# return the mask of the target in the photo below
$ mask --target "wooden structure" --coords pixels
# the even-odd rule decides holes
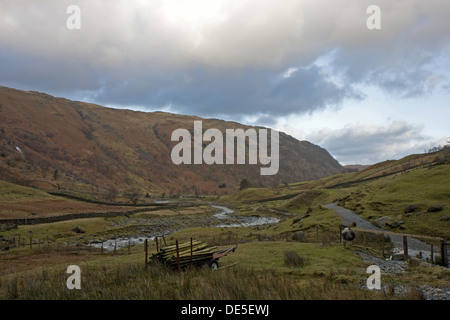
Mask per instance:
[[[157,261],[172,269],[180,271],[191,266],[197,267],[202,266],[207,266],[214,270],[218,268],[218,261],[221,257],[225,256],[230,252],[234,252],[237,246],[221,250],[217,250],[217,247],[210,247],[201,241],[194,240],[191,238],[189,242],[183,243],[180,244],[177,239],[175,245],[167,246],[162,247],[159,243],[158,238],[155,239],[157,253],[152,254],[152,258],[148,262],[148,244],[147,239],[145,245],[145,259],[146,265],[153,261]]]

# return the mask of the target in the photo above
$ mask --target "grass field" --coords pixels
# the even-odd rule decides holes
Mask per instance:
[[[450,165],[446,164],[409,168],[400,172],[392,169],[421,159],[413,157],[406,161],[381,163],[362,173],[345,173],[319,180],[280,185],[272,188],[250,188],[234,194],[220,197],[198,198],[199,205],[136,213],[128,216],[86,218],[34,225],[21,225],[0,231],[0,299],[256,299],[422,299],[416,287],[425,284],[441,287],[450,287],[450,270],[443,267],[409,263],[405,273],[383,275],[383,290],[370,291],[365,286],[369,262],[363,260],[357,252],[365,252],[382,259],[376,243],[358,241],[352,248],[345,248],[339,242],[338,231],[343,219],[322,205],[341,199],[340,204],[371,221],[386,215],[402,223],[393,231],[450,238],[450,221],[444,218],[450,214]],[[158,264],[144,265],[144,245],[140,244],[107,253],[85,245],[93,239],[135,235],[146,230],[163,230],[168,228],[174,231],[166,237],[168,244],[193,238],[223,248],[237,245],[237,250],[220,260],[220,266],[238,263],[232,267],[217,271],[201,268],[178,272],[169,270]],[[106,206],[52,196],[42,191],[0,181],[0,218],[41,216],[93,210],[105,210]],[[246,227],[220,228],[201,222],[208,221],[214,211],[210,203],[222,204],[235,209],[240,215],[257,217],[274,216],[280,219],[278,224]],[[80,266],[82,273],[82,290],[70,290],[66,288],[67,267],[73,264]],[[428,207],[439,204],[443,208],[438,212],[429,212]],[[19,248],[11,244],[11,238],[16,242],[19,237],[24,242]],[[393,287],[403,285],[405,290],[394,295]],[[409,205],[415,205],[415,210],[407,214],[404,209]],[[155,250],[155,243],[150,240],[150,256]],[[293,239],[296,234],[301,234],[300,239]],[[32,246],[27,242],[33,238]]]
[[[69,255],[71,254],[46,255],[47,263],[26,271],[12,272],[0,278],[0,298],[5,299],[168,299],[231,299],[244,300],[267,299],[414,299],[421,298],[413,288],[402,296],[394,296],[386,286],[386,290],[372,291],[363,288],[366,278],[365,269],[367,265],[350,250],[337,246],[324,247],[314,244],[271,242],[241,244],[235,252],[220,260],[223,265],[239,262],[236,266],[216,271],[205,269],[189,269],[183,272],[171,271],[158,264],[144,266],[142,252],[134,252],[130,254],[106,255],[95,258],[87,254]],[[66,286],[68,275],[65,268],[72,264],[78,265],[81,270],[81,290],[69,290]],[[307,260],[305,266],[293,267],[284,262],[286,251],[293,251]],[[31,261],[44,253],[31,253],[27,260]],[[385,278],[386,283],[392,283],[392,279]]]

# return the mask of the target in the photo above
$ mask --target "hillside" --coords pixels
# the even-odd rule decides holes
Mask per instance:
[[[180,194],[218,194],[233,193],[239,189],[241,180],[245,179],[254,187],[266,187],[280,184],[321,178],[342,172],[342,166],[324,149],[305,141],[301,141],[280,132],[280,169],[276,176],[260,176],[260,165],[174,165],[170,156],[172,148],[178,143],[171,141],[171,133],[178,128],[184,128],[192,132],[194,120],[203,120],[203,129],[216,128],[223,132],[227,129],[251,128],[238,123],[158,112],[142,112],[108,108],[97,105],[58,98],[42,93],[0,87],[0,179],[23,185],[49,190],[86,194],[112,201],[119,195],[134,194],[153,197],[170,196]]]
[[[450,284],[449,269],[439,265],[438,243],[434,242],[435,248],[434,265],[411,256],[407,261],[389,260],[390,246],[374,234],[364,233],[356,226],[357,237],[351,246],[342,246],[337,233],[343,218],[323,205],[341,199],[339,204],[351,209],[370,221],[384,215],[399,220],[399,226],[394,228],[387,226],[386,231],[449,238],[450,231],[448,186],[450,182],[449,147],[435,153],[409,156],[403,159],[376,164],[359,172],[343,173],[321,179],[285,184],[267,188],[250,188],[215,199],[215,203],[235,210],[236,216],[214,215],[218,207],[202,197],[190,203],[181,203],[187,200],[170,200],[170,205],[113,215],[112,210],[124,211],[134,209],[127,207],[102,205],[50,195],[44,191],[0,181],[0,218],[32,218],[76,212],[83,213],[75,219],[63,219],[50,223],[4,224],[4,229],[0,231],[0,299],[156,299],[160,300],[181,299],[209,299],[218,297],[224,299],[353,299],[447,299]],[[150,237],[163,231],[170,231],[158,242],[160,246],[174,245],[178,241],[186,244],[191,238],[224,249],[238,244],[237,250],[220,260],[223,270],[211,272],[208,268],[189,269],[181,273],[165,268],[162,264],[149,263],[144,269],[144,258],[157,252],[156,242]],[[74,264],[82,268],[83,290],[66,290],[66,266]],[[366,267],[378,264],[382,270],[382,281],[387,287],[383,290],[369,290],[365,288],[367,278]],[[277,217],[278,223],[224,227],[216,224],[225,220],[231,222]],[[436,204],[443,205],[440,212],[430,212],[426,209]],[[148,252],[144,249],[143,238],[150,238]],[[404,210],[409,205],[415,205],[415,209],[407,214]],[[91,213],[95,211],[107,212],[106,216]]]
[[[302,219],[303,226],[301,230],[315,232],[315,225],[320,224],[323,230],[333,232],[338,226],[340,222],[333,213],[323,209],[323,205],[339,200],[339,205],[355,212],[363,218],[373,223],[384,220],[390,221],[390,224],[385,226],[387,230],[404,233],[420,234],[426,236],[450,237],[450,196],[448,187],[450,183],[450,145],[437,152],[410,155],[401,159],[381,162],[368,167],[360,171],[340,174],[322,179],[279,186],[275,188],[259,188],[244,190],[225,198],[242,211],[253,214],[255,208],[261,212],[286,212],[301,216],[308,214],[308,219]],[[284,227],[278,226],[278,231],[291,232],[296,230],[296,224],[291,220]]]

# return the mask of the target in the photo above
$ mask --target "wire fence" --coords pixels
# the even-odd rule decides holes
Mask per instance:
[[[80,241],[60,240],[48,237],[44,238],[34,238],[31,236],[27,236],[18,235],[10,238],[2,238],[0,242],[0,250],[4,251],[8,251],[21,248],[27,248],[38,251],[45,252],[62,252],[60,253],[76,252],[80,253],[85,252],[93,254],[131,254],[131,249],[136,243],[131,240],[127,241],[121,240],[122,241],[114,240],[97,240],[99,239]]]

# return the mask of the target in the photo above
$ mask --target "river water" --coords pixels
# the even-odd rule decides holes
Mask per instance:
[[[223,228],[246,227],[278,223],[280,219],[274,217],[244,216],[234,215],[235,211],[234,210],[224,206],[214,205],[210,206],[218,210],[217,212],[213,214],[213,217],[217,219],[218,224],[214,227]],[[145,240],[153,240],[157,237],[165,236],[177,231],[173,230],[171,231],[161,232],[144,236],[136,236],[113,238],[101,242],[99,241],[90,243],[92,247],[100,248],[103,246],[103,250],[110,251],[117,250],[126,247],[144,243]]]
[[[219,209],[219,212],[215,213],[214,216],[215,218],[224,220],[231,219],[233,220],[233,222],[223,223],[217,224],[216,227],[224,228],[256,226],[260,225],[273,224],[279,223],[280,219],[273,217],[248,216],[233,216],[234,210],[223,206],[219,206],[213,205],[214,208]]]

